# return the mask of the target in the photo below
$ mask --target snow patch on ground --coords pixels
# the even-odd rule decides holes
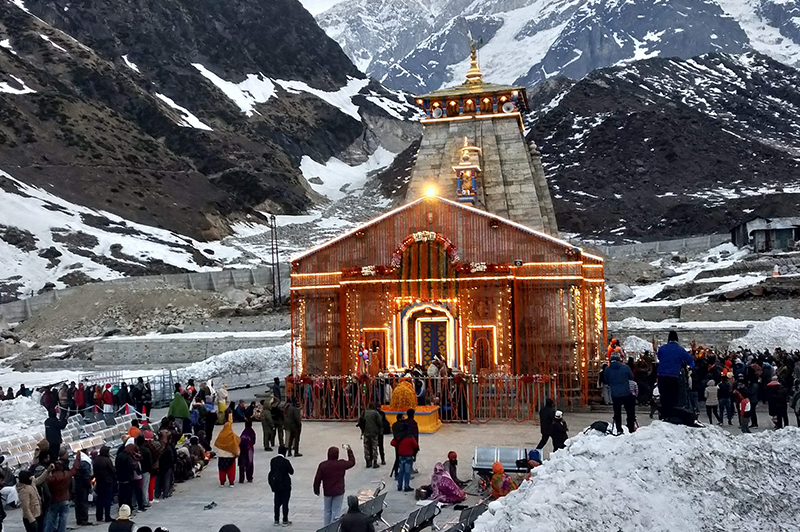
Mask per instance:
[[[673,320],[665,320],[660,322],[648,321],[633,317],[629,317],[619,322],[611,321],[608,322],[608,327],[613,330],[620,329],[632,329],[662,331],[669,329],[683,330],[726,329],[738,329],[750,328],[762,323],[761,321],[745,320],[733,321],[735,320],[678,322]]]
[[[185,108],[177,104],[170,98],[160,93],[156,93],[156,97],[163,101],[169,106],[179,112],[183,119],[177,123],[182,127],[188,127],[208,131],[213,131],[213,129],[204,123],[193,114]]]
[[[305,83],[300,81],[295,81],[275,80],[275,82],[288,92],[293,93],[305,92],[311,94],[336,107],[346,114],[360,121],[359,108],[352,102],[352,98],[362,90],[369,83],[369,79],[361,79],[349,78],[348,83],[343,87],[336,91],[325,91],[311,87]]]
[[[368,174],[389,166],[397,155],[380,146],[364,163],[356,166],[350,166],[336,158],[331,158],[324,164],[320,164],[307,155],[302,158],[300,169],[303,175],[313,189],[333,201],[340,199],[355,191],[361,190],[366,183]],[[309,181],[317,177],[323,184],[316,184]]]
[[[122,58],[126,65],[128,67],[132,70],[138,73],[140,73],[140,71],[137,65],[128,59],[128,55],[127,54],[122,56]]]
[[[4,40],[0,40],[0,47],[1,47],[7,50],[12,54],[14,55],[18,55],[16,51],[14,51],[10,43],[10,39],[2,39]]]
[[[80,271],[93,278],[105,280],[123,277],[122,273],[82,255],[71,252],[67,243],[54,241],[54,230],[92,235],[99,243],[91,248],[82,248],[102,256],[110,256],[110,247],[116,243],[122,246],[121,252],[143,262],[158,260],[192,271],[207,271],[215,268],[199,266],[193,259],[190,247],[207,256],[225,263],[236,263],[241,257],[240,251],[219,242],[200,242],[165,230],[131,222],[111,213],[87,208],[62,199],[40,188],[30,186],[1,171],[0,177],[9,180],[21,193],[17,194],[0,189],[0,224],[29,231],[36,239],[34,251],[24,251],[0,239],[0,281],[19,274],[22,285],[18,292],[26,294],[39,289],[47,282],[54,282],[57,288],[66,287],[58,278],[75,270],[69,266],[80,264]],[[104,231],[84,222],[82,216],[105,217],[118,227],[126,227],[135,235]],[[60,262],[53,267],[47,259],[38,256],[38,251],[53,247],[61,253]],[[213,255],[207,255],[204,250],[213,250]]]
[[[223,353],[193,364],[177,371],[179,379],[185,380],[191,378],[202,381],[210,379],[216,379],[216,384],[230,384],[241,376],[251,376],[256,379],[256,374],[267,375],[271,377],[284,377],[290,373],[291,344],[288,342],[279,346],[260,348],[241,349]]]
[[[0,367],[0,385],[5,391],[9,387],[13,388],[16,393],[20,384],[24,384],[28,388],[34,388],[63,383],[76,382],[80,382],[81,376],[90,372],[84,371],[63,370],[18,372],[8,367]],[[162,369],[150,369],[146,370],[123,370],[123,379],[130,381],[139,377],[145,377],[162,373]],[[4,364],[10,362],[9,357],[3,360]]]
[[[22,95],[27,94],[36,93],[36,91],[32,89],[25,84],[23,80],[18,77],[13,75],[8,75],[15,80],[17,84],[21,86],[21,88],[14,87],[7,82],[0,82],[0,93],[5,93],[9,94]]]
[[[603,436],[594,431],[587,435],[580,434],[568,440],[566,449],[552,453],[552,458],[533,470],[531,480],[524,482],[518,490],[490,504],[489,511],[478,517],[474,532],[594,532],[600,530],[619,532],[664,532],[737,530],[752,532],[795,530],[800,516],[800,462],[795,457],[800,430],[793,428],[734,436],[713,426],[699,429],[656,422],[631,434],[615,437]]]
[[[0,433],[4,436],[13,436],[33,428],[38,429],[42,428],[44,422],[48,416],[47,410],[39,404],[39,394],[35,393],[30,397],[18,397],[10,401],[0,401]]]
[[[635,296],[625,301],[609,302],[607,307],[621,307],[647,305],[660,306],[678,306],[693,302],[702,302],[706,300],[708,295],[676,300],[644,302],[654,297],[666,287],[683,285],[692,281],[701,271],[723,269],[732,265],[750,253],[748,249],[739,249],[731,243],[725,243],[711,249],[694,260],[682,264],[670,262],[667,264],[678,274],[668,279],[645,285],[631,287],[634,292]],[[761,281],[764,277],[750,275],[737,278],[731,278],[731,282],[714,292],[733,290],[746,287]]]
[[[223,79],[215,74],[199,63],[191,64],[207,79],[218,88],[242,110],[247,116],[252,116],[255,112],[255,104],[264,103],[275,95],[275,87],[273,82],[260,73],[257,75],[249,74],[243,82],[237,84]]]
[[[781,316],[757,324],[743,337],[730,342],[729,348],[734,350],[747,349],[753,352],[762,351],[766,349],[773,351],[777,348],[791,351],[800,350],[800,319]]]
[[[68,53],[67,50],[51,40],[47,35],[41,34],[39,35],[42,39],[50,44],[56,49],[63,52]]]

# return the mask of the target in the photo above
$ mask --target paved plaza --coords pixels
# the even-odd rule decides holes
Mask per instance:
[[[258,440],[255,458],[255,478],[253,483],[238,484],[233,488],[219,486],[216,460],[212,461],[201,477],[176,485],[174,497],[154,505],[148,512],[136,515],[133,519],[138,525],[163,526],[172,532],[217,531],[223,524],[234,523],[244,532],[260,532],[274,529],[272,495],[267,480],[270,459],[277,453],[263,451],[260,424],[255,424]],[[398,492],[393,478],[388,477],[394,455],[389,436],[385,437],[387,464],[378,469],[367,469],[364,462],[362,445],[355,422],[304,422],[300,445],[302,457],[290,459],[295,469],[289,519],[294,523],[288,530],[298,532],[314,532],[322,526],[322,498],[313,495],[312,484],[318,463],[325,458],[328,447],[348,443],[354,448],[357,465],[346,473],[346,494],[353,494],[362,489],[374,489],[382,479],[387,483],[387,506],[383,517],[390,523],[397,522],[415,509],[414,493]],[[421,436],[417,467],[420,472],[411,482],[413,488],[429,483],[434,462],[445,460],[448,452],[455,449],[459,456],[459,475],[462,479],[471,478],[471,460],[475,446],[500,446],[532,448],[539,442],[539,426],[532,423],[495,422],[483,424],[446,424],[435,434]],[[576,434],[594,421],[611,417],[611,413],[564,413],[572,436]],[[22,532],[21,510],[10,510],[5,525],[5,532]],[[435,522],[441,526],[457,514],[452,508],[445,508]],[[232,392],[232,399],[252,399],[254,390],[241,390]],[[643,426],[651,422],[647,415],[639,412],[639,423]],[[78,530],[106,530],[106,524],[82,528]],[[464,504],[475,504],[480,498],[471,495]],[[243,423],[236,423],[233,429],[239,434],[243,428]],[[154,411],[154,418],[158,421],[165,411]],[[70,524],[74,527],[74,511],[70,509]],[[217,505],[211,509],[203,509],[213,501]],[[548,442],[545,457],[552,447]],[[93,521],[94,507],[89,513]]]

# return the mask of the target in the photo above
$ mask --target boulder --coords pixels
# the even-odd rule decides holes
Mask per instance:
[[[630,286],[623,284],[618,284],[613,286],[612,286],[610,295],[608,299],[610,301],[623,301],[631,299],[636,296]]]
[[[663,278],[671,278],[677,276],[678,274],[674,269],[668,268],[664,268],[661,272],[662,279]]]

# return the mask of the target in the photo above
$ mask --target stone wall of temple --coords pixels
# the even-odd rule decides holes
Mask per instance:
[[[435,187],[439,196],[453,200],[457,199],[456,177],[452,167],[458,164],[464,138],[482,150],[480,160],[482,172],[478,181],[476,207],[509,219],[533,229],[557,236],[557,226],[551,197],[544,175],[538,150],[527,146],[519,126],[518,115],[494,115],[490,118],[472,118],[461,120],[428,121],[424,125],[423,135],[405,201],[412,201],[424,195],[427,187]]]

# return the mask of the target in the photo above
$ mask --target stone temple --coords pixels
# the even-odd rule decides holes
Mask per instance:
[[[424,195],[432,187],[438,196],[474,206],[541,232],[557,236],[558,231],[552,200],[542,167],[540,154],[534,143],[527,144],[524,137],[522,115],[528,108],[525,88],[484,82],[478,64],[476,51],[473,44],[471,66],[462,85],[442,89],[417,97],[416,101],[425,112],[423,136],[405,199],[409,203]]]

